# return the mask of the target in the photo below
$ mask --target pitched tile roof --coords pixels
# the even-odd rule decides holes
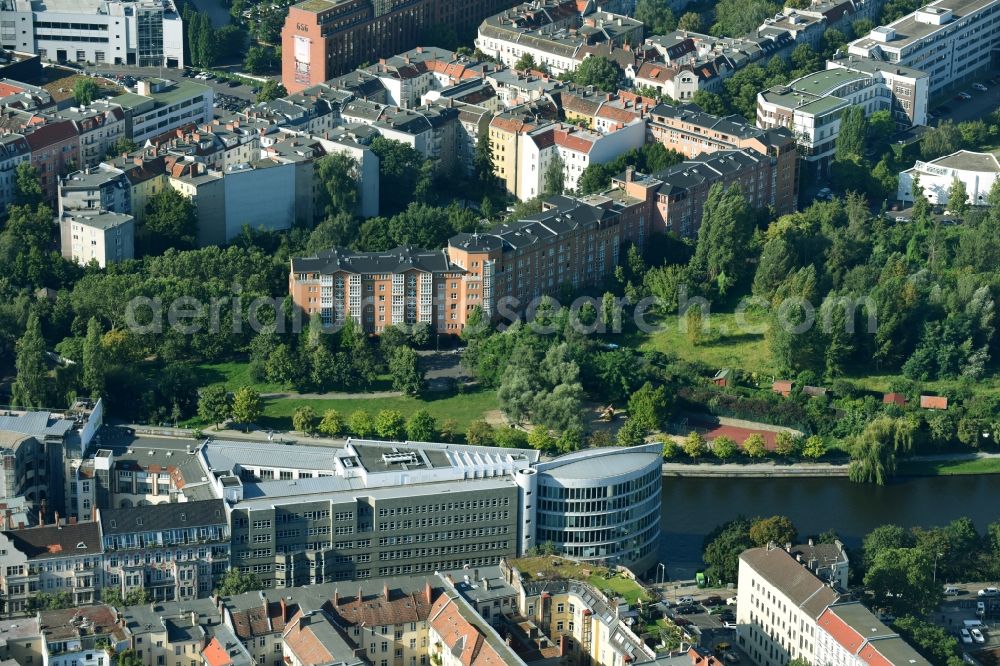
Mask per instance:
[[[102,551],[102,546],[99,523],[94,522],[84,522],[71,525],[34,527],[20,530],[5,531],[4,534],[15,548],[26,554],[29,560],[86,555],[99,555]]]
[[[745,562],[760,576],[781,592],[796,606],[802,610],[810,617],[818,618],[826,608],[837,601],[839,596],[834,590],[827,586],[782,548],[754,548],[743,552],[739,558]]]
[[[124,509],[102,509],[99,513],[103,534],[126,534],[136,532],[150,532],[181,527],[197,527],[226,524],[228,521],[223,500],[219,499],[140,506]]]
[[[511,663],[510,658],[513,654],[507,655],[507,660],[501,657],[494,645],[487,641],[482,631],[461,613],[458,604],[458,598],[443,594],[436,601],[432,610],[429,624],[440,637],[445,648],[464,666],[505,666]]]

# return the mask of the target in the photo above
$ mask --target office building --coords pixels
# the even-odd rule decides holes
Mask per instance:
[[[123,107],[125,115],[125,136],[141,146],[146,141],[187,125],[200,125],[210,123],[213,117],[213,92],[212,87],[191,81],[170,81],[162,79],[148,79],[137,82],[136,93],[126,93],[112,98],[107,102]]]
[[[936,0],[887,25],[875,27],[869,34],[850,43],[847,49],[849,55],[862,57],[919,70],[927,74],[929,94],[934,95],[959,82],[980,76],[997,67],[997,49],[1000,44],[1000,16],[997,12],[1000,0]]]
[[[144,589],[151,599],[158,601],[185,600],[206,596],[215,587],[230,566],[230,532],[227,506],[220,500],[215,499],[171,504],[159,504],[119,509],[98,509],[96,518],[100,525],[105,555],[103,563],[105,586],[117,589],[123,598],[134,590]]]
[[[472,3],[459,0],[418,0],[414,2],[387,2],[383,0],[306,0],[290,7],[282,32],[282,82],[289,92],[294,93],[346,73],[365,62],[371,63],[420,46],[432,26],[454,29],[459,35],[470,34],[481,21],[513,4],[508,0],[478,0]]]
[[[979,153],[963,150],[927,162],[917,161],[914,166],[899,173],[897,199],[902,202],[911,204],[914,200],[914,184],[918,182],[923,195],[932,205],[949,205],[949,193],[956,180],[963,182],[968,198],[966,202],[974,206],[988,205],[988,196],[994,184],[1000,176],[1000,163],[994,153]]]
[[[61,63],[66,62],[180,68],[184,67],[182,20],[172,0],[142,0],[135,2],[120,0],[3,0],[0,4],[3,25],[0,31],[0,44],[3,48],[29,53],[36,53],[44,60]]]
[[[62,256],[84,266],[93,261],[101,268],[133,258],[135,254],[135,226],[134,219],[131,215],[98,210],[77,210],[66,213],[60,220],[60,228]]]

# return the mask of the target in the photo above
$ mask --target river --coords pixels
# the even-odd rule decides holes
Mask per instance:
[[[893,523],[905,526],[939,526],[962,516],[970,516],[981,533],[989,523],[1000,520],[1000,475],[907,478],[895,481],[885,486],[855,484],[844,478],[664,478],[662,494],[662,558],[672,579],[690,579],[700,567],[703,538],[718,525],[741,515],[756,516],[786,515],[795,523],[802,537],[833,529],[856,554],[865,534],[881,524]]]

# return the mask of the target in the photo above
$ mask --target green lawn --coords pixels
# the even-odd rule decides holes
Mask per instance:
[[[618,596],[624,598],[630,605],[634,606],[640,597],[645,597],[645,590],[635,582],[629,579],[619,575],[614,575],[610,578],[606,578],[602,575],[595,573],[586,579],[591,586],[603,593],[607,590],[611,590],[612,596]]]
[[[770,352],[763,334],[759,329],[761,317],[752,313],[745,313],[740,322],[733,312],[712,312],[708,318],[709,330],[697,344],[692,344],[683,326],[683,320],[676,315],[664,318],[655,331],[649,334],[639,334],[632,342],[642,350],[653,350],[675,355],[682,359],[702,362],[713,368],[720,369],[726,367],[739,368],[745,371],[771,374],[775,373]]]
[[[321,416],[327,409],[336,409],[346,417],[356,410],[365,410],[373,414],[385,409],[396,410],[408,417],[420,408],[426,409],[440,424],[449,419],[457,420],[460,430],[464,432],[470,422],[483,418],[485,413],[499,408],[494,391],[480,391],[441,398],[381,397],[350,399],[264,398],[264,416],[259,420],[261,426],[282,430],[291,430],[291,415],[297,407],[310,406]]]
[[[992,474],[1000,473],[1000,459],[993,458],[971,460],[943,462],[903,461],[899,464],[897,474],[901,476],[940,476],[959,475]]]
[[[280,392],[284,390],[283,385],[252,381],[249,375],[249,363],[244,361],[230,361],[221,363],[208,363],[194,366],[194,371],[200,386],[206,387],[213,385],[222,384],[230,391],[234,391],[243,386],[251,386],[260,393]]]

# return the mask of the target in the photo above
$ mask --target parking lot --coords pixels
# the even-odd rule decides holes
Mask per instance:
[[[993,585],[985,583],[955,584],[957,594],[949,594],[934,618],[935,622],[949,631],[959,640],[961,646],[965,651],[973,652],[1000,648],[1000,594],[993,596],[979,596],[978,591]],[[984,625],[978,629],[981,636],[977,637],[971,630],[966,634],[961,633],[965,622],[980,620]],[[977,639],[981,637],[982,643]]]
[[[661,599],[660,607],[664,612],[665,617],[677,625],[693,640],[697,641],[701,646],[712,650],[728,664],[750,663],[748,658],[736,646],[735,619],[735,591],[717,590],[705,590],[675,586],[661,590]],[[728,598],[733,603],[727,603]]]
[[[252,103],[255,99],[255,94],[250,86],[243,84],[233,85],[228,81],[222,81],[217,79],[203,80],[194,79],[193,75],[198,73],[198,70],[188,70],[189,76],[185,76],[185,71],[181,70],[165,68],[145,68],[103,64],[88,67],[84,70],[95,75],[99,75],[112,80],[120,81],[127,86],[130,78],[132,82],[130,87],[134,85],[135,79],[147,77],[154,77],[177,81],[189,80],[204,84],[212,88],[217,100],[216,105],[226,109],[230,99],[234,103],[238,103],[240,109],[244,108],[247,102]]]
[[[980,119],[1000,107],[1000,78],[983,79],[980,83],[987,87],[986,91],[976,90],[971,82],[954,90],[950,95],[942,100],[929,111],[935,117],[931,124],[936,124],[942,120],[949,119],[956,123]],[[971,99],[965,100],[955,99],[961,92],[968,95]]]

